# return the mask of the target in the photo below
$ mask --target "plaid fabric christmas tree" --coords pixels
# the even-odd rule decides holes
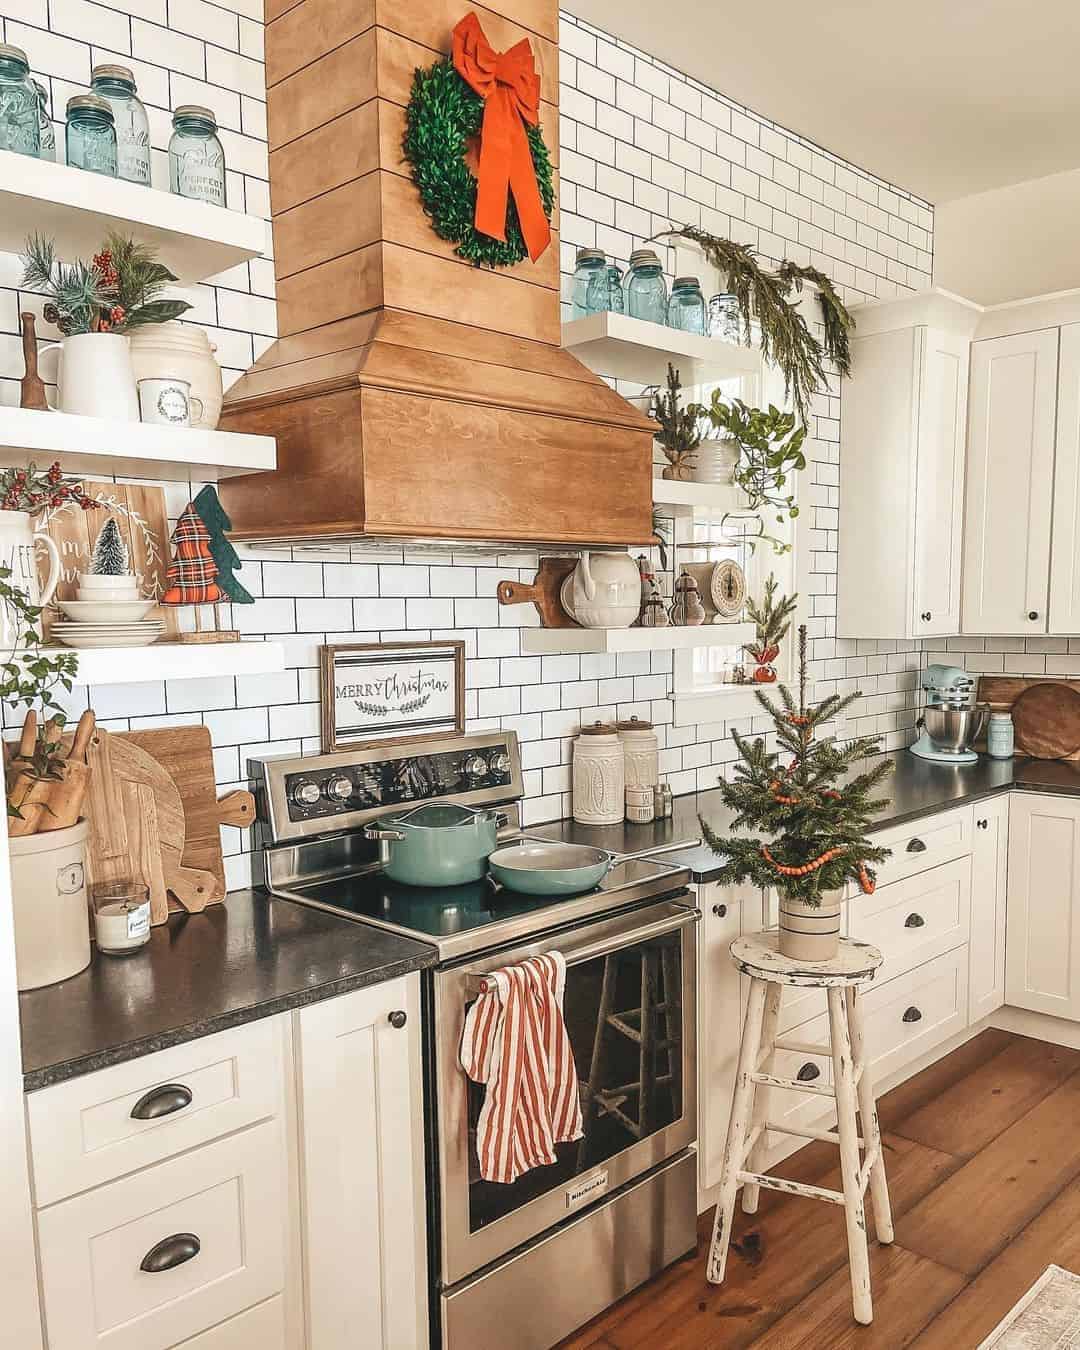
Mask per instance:
[[[174,560],[167,571],[168,588],[159,603],[169,605],[192,605],[216,603],[225,598],[217,583],[218,569],[211,552],[209,533],[193,504],[189,503],[179,519],[172,537]]]

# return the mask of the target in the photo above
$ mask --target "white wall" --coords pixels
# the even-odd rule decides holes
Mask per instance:
[[[234,611],[233,622],[249,637],[285,638],[289,670],[278,676],[95,687],[88,695],[104,725],[118,729],[201,721],[211,727],[222,788],[240,782],[249,753],[316,751],[319,737],[317,658],[321,642],[459,635],[467,642],[468,727],[509,726],[522,738],[530,821],[569,815],[570,740],[582,719],[637,714],[658,722],[664,772],[678,793],[712,786],[733,754],[727,726],[672,727],[670,655],[525,657],[521,655],[519,627],[537,621],[530,607],[500,608],[494,596],[500,577],[532,578],[535,559],[521,555],[481,558],[356,551],[246,555],[243,579],[258,601]],[[837,279],[849,301],[929,284],[934,216],[927,204],[838,159],[635,50],[568,17],[562,25],[562,268],[569,274],[576,244],[597,244],[625,263],[631,248],[668,222],[692,220],[752,243],[768,257],[813,261]],[[108,7],[79,0],[0,0],[0,36],[27,49],[34,71],[49,84],[54,110],[87,81],[94,60],[121,60],[132,65],[151,111],[156,183],[163,183],[170,108],[185,99],[207,103],[219,113],[229,165],[229,205],[267,214],[260,0],[116,0]],[[836,642],[834,633],[840,396],[817,399],[813,461],[806,474],[808,599],[818,691],[861,687],[866,693],[850,730],[883,732],[890,747],[909,740],[920,651],[910,644]],[[274,334],[272,265],[263,259],[194,289],[191,320],[207,327],[230,376],[247,367]],[[0,254],[0,402],[16,404],[21,367],[17,312],[40,303],[19,291],[18,259]],[[250,875],[247,838],[225,830],[229,884],[244,884]],[[197,484],[166,486],[170,518],[176,519]],[[86,693],[77,691],[72,710],[85,706]]]

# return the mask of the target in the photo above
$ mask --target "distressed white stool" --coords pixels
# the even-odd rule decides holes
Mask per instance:
[[[863,1031],[858,988],[871,980],[883,959],[880,951],[870,945],[841,938],[837,956],[822,962],[797,961],[778,953],[778,935],[773,931],[735,940],[730,949],[733,960],[751,980],[707,1271],[710,1283],[723,1282],[738,1186],[743,1183],[743,1212],[756,1212],[760,1187],[843,1205],[845,1211],[854,1318],[864,1325],[872,1321],[869,1261],[863,1199],[869,1185],[880,1244],[893,1242],[893,1226],[875,1101]],[[839,1144],[843,1190],[838,1191],[774,1177],[763,1172],[769,1131]],[[827,991],[830,1045],[818,1046],[776,1036],[783,986],[823,988]],[[776,1123],[767,1119],[762,1087],[836,1097],[837,1133]],[[776,1076],[773,1061],[777,1049],[832,1057],[833,1087]],[[863,1124],[861,1138],[855,1113]]]

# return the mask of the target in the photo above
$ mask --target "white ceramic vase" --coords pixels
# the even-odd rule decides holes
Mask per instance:
[[[136,381],[157,379],[186,381],[190,386],[192,404],[190,426],[207,430],[214,430],[219,422],[223,398],[222,372],[214,354],[217,350],[204,329],[171,321],[163,324],[152,324],[136,329],[130,339],[131,357]]]
[[[58,409],[65,413],[113,420],[139,422],[139,412],[128,336],[122,334],[88,333],[65,336],[61,342],[44,347],[41,354],[58,349],[59,359],[56,380],[59,387]]]
[[[779,948],[782,955],[800,961],[817,962],[830,960],[837,955],[840,929],[841,889],[822,893],[819,906],[812,906],[800,899],[786,895],[781,889],[778,893],[779,935]]]
[[[691,481],[705,484],[726,486],[734,483],[734,471],[738,463],[740,452],[738,442],[727,436],[702,440],[696,448],[690,472]]]
[[[61,577],[61,559],[56,545],[44,531],[35,531],[30,515],[22,511],[0,511],[0,563],[12,569],[8,584],[22,591],[32,606],[43,607],[50,602]],[[16,646],[19,635],[19,619],[8,605],[0,603],[0,650],[6,659]],[[39,582],[36,553],[39,547],[48,555],[48,573],[43,587]]]
[[[85,842],[89,824],[84,819],[71,827],[9,839],[11,871],[17,986],[19,990],[33,989],[69,978],[88,966],[91,956],[85,869]]]

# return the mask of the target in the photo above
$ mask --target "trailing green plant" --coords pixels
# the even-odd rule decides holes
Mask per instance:
[[[750,740],[731,730],[739,756],[732,782],[720,780],[720,795],[735,817],[722,836],[702,817],[702,832],[710,848],[725,860],[716,878],[724,885],[748,881],[764,889],[774,887],[812,906],[820,905],[822,894],[854,880],[866,894],[874,889],[875,875],[871,864],[883,861],[891,851],[875,844],[865,835],[873,817],[888,801],[871,795],[893,769],[892,760],[881,758],[847,777],[860,762],[881,752],[880,737],[858,737],[841,746],[833,737],[815,738],[820,729],[862,696],[833,694],[816,704],[807,703],[807,629],[799,628],[799,684],[797,701],[785,685],[779,686],[779,704],[758,688],[755,692],[762,709],[772,718],[780,752],[770,752],[763,737]],[[762,838],[736,838],[733,833],[749,826],[761,830]],[[792,758],[785,767],[779,761],[784,751]]]
[[[709,263],[720,271],[726,291],[737,298],[745,345],[751,345],[753,320],[759,324],[762,356],[774,362],[784,375],[787,394],[792,397],[801,423],[807,425],[813,393],[827,385],[826,361],[832,362],[842,377],[851,373],[850,333],[855,321],[841,300],[831,279],[819,270],[785,261],[774,271],[764,265],[750,246],[716,236],[696,226],[684,225],[664,232],[656,238],[685,238],[698,245]],[[790,296],[799,294],[807,282],[818,287],[824,333],[820,343]]]
[[[797,606],[798,594],[776,598],[778,583],[774,575],[770,574],[764,585],[764,593],[760,607],[751,595],[747,597],[746,608],[747,617],[756,625],[756,641],[751,644],[744,644],[742,649],[759,664],[770,664],[778,657],[780,645],[790,630],[791,617]]]
[[[178,279],[147,246],[110,231],[105,244],[88,265],[81,260],[68,265],[56,260],[54,241],[38,233],[28,237],[22,257],[24,268],[21,285],[47,297],[42,317],[56,325],[65,336],[93,332],[127,333],[139,327],[174,320],[192,308],[187,301],[163,298],[163,291]]]
[[[665,391],[656,390],[653,395],[649,414],[660,426],[660,431],[656,438],[673,470],[680,471],[702,440],[702,419],[706,411],[701,405],[693,403],[683,406],[680,373],[669,362]]]
[[[713,427],[734,439],[739,446],[740,456],[734,471],[734,479],[747,498],[747,508],[752,512],[773,511],[778,524],[797,518],[799,511],[795,493],[789,481],[792,474],[806,468],[806,459],[802,449],[806,436],[806,426],[796,424],[795,414],[781,411],[771,404],[767,410],[751,407],[738,398],[726,402],[718,388],[713,394],[707,416]],[[791,544],[766,535],[777,553],[789,552]]]

